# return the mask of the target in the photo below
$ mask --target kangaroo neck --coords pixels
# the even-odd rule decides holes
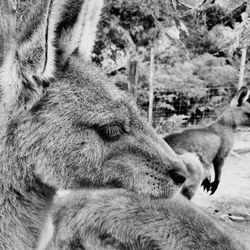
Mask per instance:
[[[237,126],[237,121],[236,123],[235,118],[233,114],[233,113],[227,110],[222,114],[221,114],[215,122],[210,125],[210,126],[215,132],[220,133],[224,131],[231,132],[232,134],[235,130]]]
[[[4,245],[4,249],[12,250],[17,249],[24,250],[34,249],[37,243],[38,239],[40,233],[47,216],[48,211],[52,203],[55,192],[50,188],[37,181],[34,186],[27,189],[19,190],[15,189],[15,187],[11,185],[7,187],[1,184],[0,187],[1,194],[0,201],[0,245]]]

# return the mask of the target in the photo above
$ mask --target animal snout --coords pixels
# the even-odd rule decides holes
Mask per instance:
[[[186,174],[185,170],[180,169],[176,168],[178,169],[173,169],[169,171],[169,175],[176,185],[181,185],[185,182],[186,178]]]

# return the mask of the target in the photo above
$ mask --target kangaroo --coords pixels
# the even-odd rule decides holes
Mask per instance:
[[[39,1],[30,13],[21,24],[15,24],[16,9],[11,0],[0,1],[0,59],[0,193],[0,246],[5,249],[24,250],[34,249],[57,190],[62,189],[75,189],[91,187],[122,187],[138,194],[169,198],[179,191],[185,179],[186,173],[185,166],[174,152],[140,116],[134,104],[128,96],[113,85],[100,70],[91,64],[90,57],[103,4],[103,0],[55,0]]]
[[[22,24],[15,24],[16,9],[11,0],[2,0],[0,7],[0,123],[0,247],[6,250],[28,250],[47,247],[46,240],[51,244],[56,241],[59,230],[75,233],[71,226],[80,226],[85,218],[81,211],[88,208],[80,204],[89,198],[83,192],[73,196],[73,200],[64,198],[65,203],[57,203],[57,190],[68,189],[72,190],[83,189],[96,197],[90,207],[93,212],[92,217],[96,215],[100,228],[92,227],[85,228],[87,234],[96,233],[94,229],[101,230],[101,224],[107,221],[106,212],[102,214],[100,209],[110,207],[109,212],[113,211],[112,204],[113,188],[124,188],[114,201],[119,202],[118,198],[121,194],[121,200],[129,196],[127,204],[138,206],[141,217],[158,211],[145,207],[146,214],[141,210],[144,200],[136,202],[142,196],[153,205],[157,199],[165,198],[167,203],[181,189],[186,177],[186,168],[181,159],[173,151],[138,114],[136,107],[126,94],[117,89],[103,73],[89,62],[98,22],[103,4],[103,0],[52,0],[38,1]],[[81,245],[81,239],[88,235],[74,235],[74,242],[69,245],[63,243],[57,248],[79,249],[102,249],[92,247],[88,241],[85,247]],[[71,213],[80,224],[68,224],[63,229],[57,215]],[[128,211],[132,220],[126,222],[128,227],[134,227],[140,218],[132,212]],[[185,232],[190,240],[195,236],[200,236],[195,226],[190,227],[191,232]],[[185,221],[174,221],[178,230],[186,227]],[[158,217],[165,220],[156,222],[172,229],[171,224],[167,225],[167,217]],[[98,196],[98,189],[107,188],[105,192],[111,196]],[[120,236],[129,242],[123,231],[116,231]],[[169,211],[169,216],[176,214],[174,206]],[[219,244],[229,246],[222,239]],[[120,212],[118,221],[123,219]],[[102,234],[103,239],[109,237]],[[128,210],[127,206],[121,211]],[[193,223],[190,216],[189,223]]]
[[[179,154],[187,168],[188,172],[186,180],[181,190],[181,192],[186,198],[191,199],[195,194],[198,188],[202,184],[202,180],[206,179],[206,178],[210,180],[211,179],[210,174],[210,170],[209,172],[210,167],[207,163],[203,162],[201,157],[195,153],[186,153],[182,154]]]
[[[163,138],[172,148],[177,154],[181,154],[189,152],[197,154],[187,158],[187,155],[181,156],[186,164],[188,169],[189,175],[181,192],[188,198],[191,199],[200,184],[208,191],[212,194],[217,190],[221,177],[222,167],[227,156],[233,146],[234,140],[234,132],[237,126],[250,126],[250,109],[249,90],[245,86],[240,89],[232,100],[229,107],[218,118],[215,122],[205,127],[201,128],[188,129],[181,131],[183,132],[172,133],[165,136]],[[213,164],[215,175],[214,181],[210,184],[210,169]]]
[[[209,250],[240,250],[247,249],[226,232],[223,226],[218,223],[185,198],[180,195],[175,197],[170,200],[160,199],[152,201],[151,198],[139,196],[123,189],[92,189],[81,191],[74,191],[63,197],[56,200],[50,217],[52,232],[52,240],[43,248],[37,248],[40,250],[55,250],[82,249],[91,250],[95,249],[102,250],[115,250],[120,249],[141,250],[145,249],[150,250],[184,250],[192,250],[196,249]]]

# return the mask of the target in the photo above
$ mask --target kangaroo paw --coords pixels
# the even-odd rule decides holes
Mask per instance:
[[[219,181],[215,181],[211,183],[210,190],[211,191],[210,195],[213,195],[217,189],[219,184]]]
[[[204,179],[202,183],[201,182],[201,186],[203,187],[203,190],[208,192],[210,190],[211,184],[209,179],[207,178],[205,179]]]

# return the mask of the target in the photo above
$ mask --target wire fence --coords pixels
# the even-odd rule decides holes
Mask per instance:
[[[229,86],[211,87],[200,89],[194,89],[186,88],[183,84],[183,89],[179,90],[173,89],[164,89],[154,91],[153,120],[153,125],[158,133],[163,133],[177,130],[181,128],[195,126],[198,124],[205,124],[214,120],[219,116],[227,106],[235,93],[236,93],[236,87]],[[32,5],[39,0],[19,0],[20,14],[20,19],[24,16],[28,5]],[[144,116],[148,118],[148,105],[144,98],[143,104],[138,100],[139,108],[141,105],[141,109]]]
[[[197,126],[198,125],[204,125],[215,120],[228,106],[231,100],[237,91],[237,87],[226,87],[215,87],[204,89],[201,95],[195,95],[192,93],[193,89],[183,89],[178,91],[170,89],[162,91],[156,91],[154,94],[153,119],[153,125],[158,133],[164,133],[177,130],[181,128]]]

